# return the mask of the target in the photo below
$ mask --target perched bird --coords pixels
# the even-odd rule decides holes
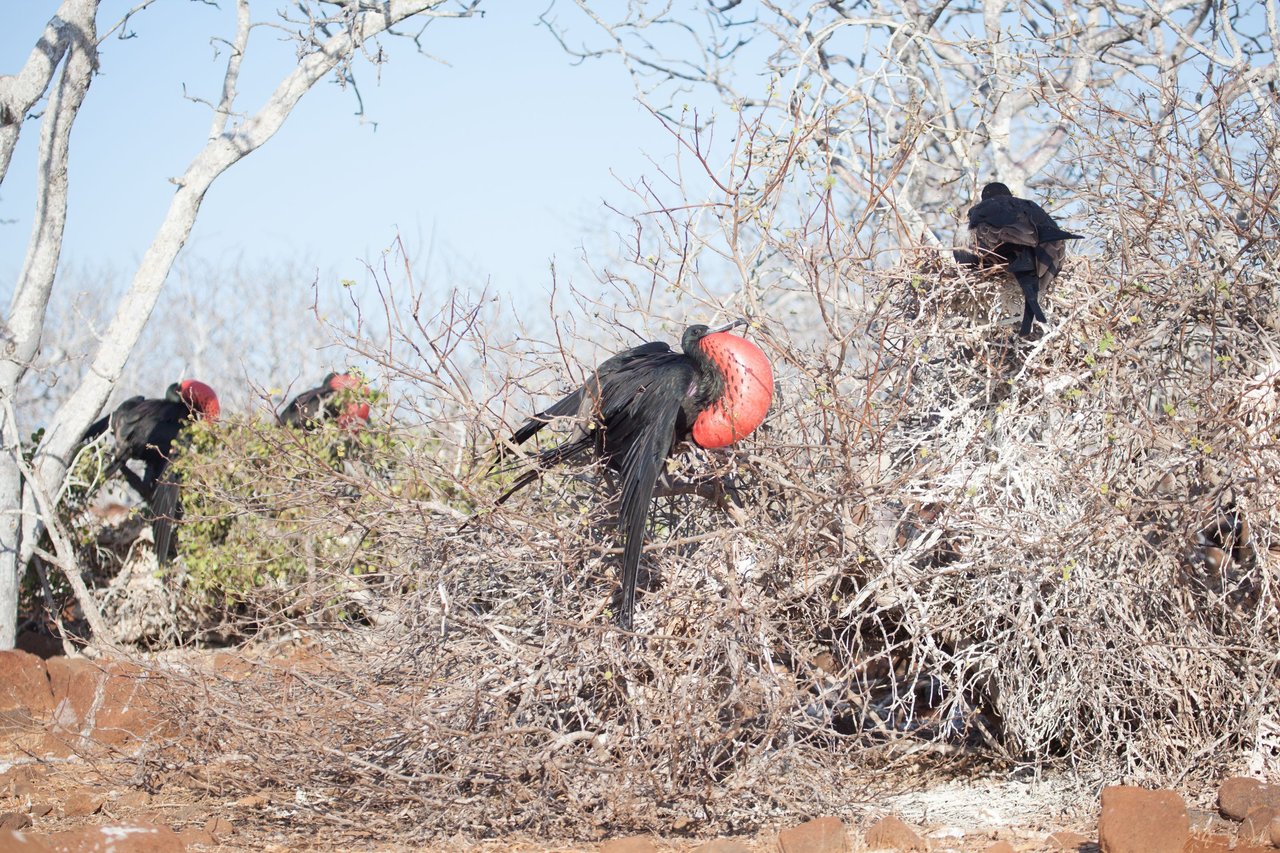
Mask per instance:
[[[687,328],[681,340],[682,353],[675,352],[664,342],[649,342],[615,355],[603,362],[582,386],[527,421],[510,439],[513,444],[524,443],[555,417],[573,416],[577,423],[565,441],[535,456],[537,467],[523,474],[498,502],[537,479],[543,469],[591,452],[621,476],[619,524],[624,536],[620,626],[631,629],[639,564],[651,499],[667,458],[680,443],[690,438],[702,448],[723,448],[750,434],[763,420],[772,400],[773,381],[770,363],[758,346],[726,330],[746,323],[741,320],[716,330],[698,324]]]
[[[1034,321],[1047,322],[1039,303],[1039,295],[1060,271],[1066,250],[1065,241],[1084,237],[1060,229],[1050,215],[1035,202],[1013,196],[1006,184],[994,182],[983,187],[980,202],[968,211],[968,226],[974,252],[958,249],[952,253],[958,262],[972,266],[1005,265],[1017,282],[1023,294],[1024,308],[1019,334],[1025,337],[1029,335]]]
[[[365,387],[362,378],[348,373],[341,374],[329,372],[318,387],[303,391],[287,404],[277,417],[282,425],[308,430],[312,429],[325,419],[336,419],[340,427],[347,429],[356,429],[369,421],[371,407],[367,401],[350,399],[340,406],[335,397],[342,391],[359,391]]]
[[[162,566],[168,562],[172,536],[172,524],[180,512],[176,478],[161,479],[167,467],[177,435],[190,419],[197,415],[211,421],[216,419],[220,410],[217,395],[210,386],[195,379],[169,385],[164,399],[152,399],[136,396],[125,401],[113,412],[91,425],[83,436],[82,441],[92,440],[110,428],[116,443],[115,455],[104,472],[104,480],[119,472],[149,505],[153,516],[153,529],[157,558]],[[140,478],[126,464],[130,459],[144,462],[144,475]]]

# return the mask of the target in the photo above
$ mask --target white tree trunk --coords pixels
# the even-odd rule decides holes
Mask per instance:
[[[12,402],[18,385],[37,353],[60,254],[67,209],[67,170],[71,129],[96,67],[96,0],[67,0],[45,32],[57,39],[47,52],[38,48],[18,78],[6,78],[0,96],[6,119],[15,119],[0,132],[0,162],[6,170],[26,110],[44,92],[39,82],[51,80],[59,58],[66,54],[66,63],[42,120],[38,160],[39,184],[34,210],[34,228],[11,303],[0,366],[0,395]],[[31,525],[21,514],[25,504],[17,455],[21,453],[21,435],[9,413],[0,414],[0,449],[5,454],[0,480],[0,648],[11,648],[16,638],[16,612],[20,570],[26,563],[19,554],[36,543],[21,541],[22,531]],[[18,107],[22,111],[15,117],[9,112]]]
[[[0,75],[0,183],[6,174],[26,114],[45,93],[70,44],[77,41],[82,43],[86,41],[84,28],[86,21],[92,26],[94,14],[90,9],[86,20],[86,7],[96,7],[96,1],[87,3],[83,0],[64,0],[58,11],[48,24],[39,42],[20,71],[15,75]],[[91,29],[87,40],[91,42]]]

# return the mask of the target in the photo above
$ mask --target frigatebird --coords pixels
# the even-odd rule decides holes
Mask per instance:
[[[666,342],[649,342],[617,354],[603,362],[583,385],[532,417],[511,436],[511,444],[522,444],[557,417],[573,417],[577,423],[564,441],[534,457],[536,467],[522,475],[497,503],[537,479],[545,468],[591,453],[621,476],[619,526],[624,536],[620,627],[632,628],[639,563],[652,496],[668,457],[682,441],[690,440],[708,450],[727,446],[749,435],[764,419],[774,393],[771,365],[759,347],[727,330],[746,323],[742,319],[714,330],[699,324],[685,329],[678,354]]]
[[[368,422],[370,415],[370,405],[366,401],[350,399],[341,405],[336,398],[343,391],[359,391],[365,387],[361,377],[348,373],[329,372],[319,386],[302,392],[287,404],[277,417],[282,425],[308,430],[315,428],[325,419],[336,419],[340,427],[347,429],[356,429]]]
[[[216,393],[205,383],[191,379],[169,385],[164,399],[152,399],[136,396],[125,401],[113,412],[91,425],[82,437],[82,441],[92,440],[110,428],[116,441],[115,455],[104,471],[104,480],[120,472],[130,485],[148,504],[152,513],[155,550],[160,566],[168,563],[174,520],[180,515],[178,482],[174,476],[163,479],[178,434],[190,419],[197,415],[211,421],[217,418],[220,408]],[[144,474],[140,479],[126,464],[130,459],[144,462]]]
[[[958,262],[972,266],[1005,265],[1018,283],[1024,297],[1024,311],[1019,331],[1022,337],[1030,336],[1033,321],[1047,322],[1038,300],[1040,292],[1049,285],[1061,269],[1066,249],[1065,241],[1084,238],[1059,228],[1051,216],[1035,202],[1013,196],[1006,184],[994,181],[983,188],[980,202],[968,211],[968,225],[973,251],[957,249],[952,253]]]

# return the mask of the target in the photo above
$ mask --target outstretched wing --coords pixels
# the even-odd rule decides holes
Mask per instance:
[[[515,431],[509,440],[518,446],[532,437],[544,426],[556,418],[577,415],[589,417],[593,414],[591,408],[584,410],[584,399],[590,399],[593,407],[604,396],[613,378],[622,371],[630,369],[654,356],[673,353],[666,342],[649,342],[614,355],[604,361],[582,385],[547,409],[534,415]],[[499,447],[499,460],[505,455],[503,449]],[[590,397],[585,396],[590,390]]]
[[[577,412],[581,404],[584,388],[579,387],[558,401],[547,409],[534,415],[512,434],[509,440],[512,444],[520,445],[532,437],[544,426],[556,418],[571,416]],[[509,452],[505,448],[499,447],[499,459]]]

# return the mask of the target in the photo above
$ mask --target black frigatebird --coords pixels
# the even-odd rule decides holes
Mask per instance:
[[[727,330],[746,323],[740,320],[715,330],[701,324],[685,329],[678,354],[665,342],[649,342],[615,355],[603,362],[583,385],[525,423],[509,439],[514,445],[527,441],[555,417],[574,417],[577,425],[563,442],[535,456],[536,467],[522,475],[497,503],[537,479],[545,468],[592,452],[621,477],[619,526],[624,536],[621,607],[618,618],[621,628],[630,629],[633,619],[638,570],[651,499],[667,458],[680,443],[691,438],[700,448],[723,448],[750,434],[763,420],[772,399],[773,381],[770,363],[759,347]]]
[[[356,429],[368,422],[370,415],[370,404],[366,401],[352,399],[340,405],[336,397],[343,391],[360,391],[365,387],[362,379],[354,374],[329,372],[318,387],[301,392],[285,406],[278,416],[279,423],[309,431],[325,419],[336,419],[340,427],[347,429]]]
[[[110,428],[116,441],[115,455],[104,471],[104,480],[120,472],[130,485],[149,505],[152,513],[155,550],[160,565],[166,565],[169,559],[173,522],[180,513],[178,483],[175,477],[160,478],[165,473],[178,433],[194,415],[211,421],[217,418],[220,408],[217,396],[211,387],[196,379],[170,384],[164,399],[152,399],[136,396],[125,401],[113,412],[90,425],[81,441],[92,440]],[[140,478],[126,464],[130,459],[144,462],[144,475]]]
[[[1018,283],[1024,297],[1024,311],[1019,331],[1022,337],[1030,336],[1033,321],[1047,322],[1039,303],[1039,295],[1060,271],[1066,250],[1066,241],[1084,237],[1060,229],[1047,212],[1035,202],[1013,196],[1006,184],[994,181],[983,188],[980,202],[968,210],[968,225],[973,251],[957,249],[952,253],[958,262],[972,266],[1005,265]]]

